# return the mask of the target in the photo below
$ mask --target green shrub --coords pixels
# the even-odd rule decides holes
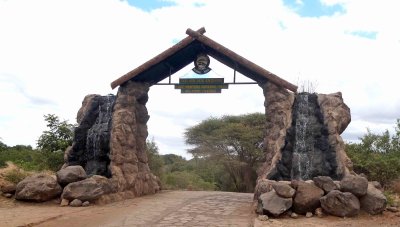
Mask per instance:
[[[175,171],[177,172],[172,172],[167,174],[163,180],[164,188],[169,189],[181,189],[202,190],[215,190],[215,186],[214,184],[209,182],[205,182],[201,177],[196,174],[192,172],[182,171]]]
[[[4,176],[5,180],[6,180],[15,184],[19,183],[21,181],[26,177],[29,175],[29,174],[25,172],[18,169],[14,169],[5,173]]]

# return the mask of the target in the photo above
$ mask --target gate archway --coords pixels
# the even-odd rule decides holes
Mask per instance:
[[[88,173],[88,165],[96,166],[103,165],[103,171],[107,169],[108,178],[101,183],[108,189],[101,198],[108,201],[154,193],[160,189],[160,185],[155,176],[151,174],[146,153],[146,139],[148,135],[147,124],[149,117],[146,106],[150,87],[169,77],[194,61],[200,55],[210,56],[225,65],[251,79],[263,89],[265,100],[264,104],[266,108],[266,129],[278,125],[279,131],[274,131],[277,135],[265,135],[274,140],[264,140],[264,149],[268,151],[267,160],[258,176],[264,178],[271,169],[272,160],[283,145],[286,131],[291,122],[291,114],[290,109],[293,103],[294,96],[292,92],[296,92],[297,87],[272,73],[239,55],[204,35],[206,29],[202,28],[196,31],[187,28],[188,36],[170,48],[131,71],[112,82],[111,86],[112,90],[119,86],[117,95],[112,103],[112,109],[108,104],[106,109],[111,115],[111,119],[106,126],[109,137],[109,151],[102,162],[88,159],[83,162],[76,157],[86,152],[84,146],[74,145],[67,153],[67,165],[83,165]],[[220,81],[214,81],[210,84],[205,81],[198,81],[193,84],[203,89],[205,85],[219,85],[213,88],[218,90],[229,84],[236,84],[235,78],[232,83],[224,83]],[[92,98],[88,97],[84,102],[80,112],[92,105]],[[91,168],[91,175],[100,174],[96,168]],[[171,83],[170,79],[167,85],[180,85]]]
[[[202,28],[196,31],[189,29],[185,32],[189,35],[180,42],[133,70],[112,82],[111,86],[113,89],[119,86],[118,94],[115,102],[111,135],[111,148],[110,152],[111,158],[111,169],[113,177],[122,178],[123,176],[115,174],[112,170],[113,168],[117,170],[116,172],[125,172],[120,170],[127,163],[135,165],[136,159],[125,158],[122,163],[117,159],[115,162],[113,157],[128,157],[132,156],[125,151],[129,150],[137,155],[137,165],[147,164],[147,159],[145,151],[145,145],[147,134],[147,128],[146,123],[149,117],[145,105],[148,99],[148,92],[150,87],[158,84],[175,73],[194,61],[199,54],[209,55],[220,62],[247,77],[251,79],[263,89],[266,102],[273,104],[274,101],[268,94],[275,96],[279,94],[287,100],[288,105],[292,105],[289,96],[289,91],[296,92],[297,86],[290,83],[239,55],[204,35],[206,29]],[[129,126],[125,123],[128,118],[132,119],[129,125],[134,126],[131,132],[131,138],[135,138],[135,143],[130,143],[129,140],[122,142],[121,137],[126,137],[126,132],[122,129]],[[131,184],[127,184],[118,190],[125,190],[131,188],[136,188],[137,180]],[[145,185],[143,191],[135,190],[135,194],[146,194],[151,193]],[[174,85],[170,78],[166,84]],[[238,83],[234,80],[232,84]],[[286,129],[286,124],[282,129]],[[147,185],[143,181],[141,184]]]

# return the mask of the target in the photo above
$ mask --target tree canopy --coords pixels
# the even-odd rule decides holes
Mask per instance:
[[[73,140],[73,131],[74,125],[69,123],[65,119],[64,121],[60,121],[59,117],[53,114],[44,115],[45,120],[47,123],[47,127],[50,129],[42,132],[44,133],[38,138],[37,145],[39,149],[47,151],[57,151],[59,150],[64,151],[68,146],[72,144]]]
[[[192,127],[186,129],[185,133],[186,143],[194,148],[187,150],[196,158],[205,158],[220,163],[228,174],[234,185],[234,190],[244,192],[253,192],[256,176],[256,169],[263,158],[263,153],[261,147],[264,136],[265,115],[260,113],[254,113],[238,116],[224,116],[220,118],[209,118]]]
[[[346,145],[346,150],[350,158],[353,162],[354,170],[357,173],[362,173],[366,174],[369,180],[374,180],[378,181],[384,185],[388,186],[391,181],[400,178],[400,119],[397,119],[394,135],[391,135],[388,130],[387,130],[380,134],[373,133],[368,129],[366,134],[360,139],[362,141],[358,143],[351,143]]]

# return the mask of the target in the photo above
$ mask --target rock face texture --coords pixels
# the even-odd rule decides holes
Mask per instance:
[[[159,181],[150,171],[146,152],[147,124],[149,117],[146,107],[148,97],[149,85],[147,84],[129,81],[119,87],[117,96],[111,95],[104,96],[96,95],[90,95],[86,96],[77,115],[78,126],[75,130],[74,144],[65,151],[65,164],[58,174],[59,181],[65,186],[62,197],[69,200],[75,199],[108,202],[157,192],[160,188]],[[84,173],[70,171],[69,168],[80,168],[76,166],[81,166],[90,178],[83,177]]]
[[[318,187],[311,183],[304,182],[300,181],[301,182],[296,182],[294,185],[296,192],[293,204],[293,211],[299,214],[305,214],[308,212],[312,212],[317,208],[320,206],[320,198],[324,195],[324,191]]]
[[[277,165],[278,161],[282,159],[282,153],[281,151],[285,145],[285,140],[288,128],[291,126],[292,120],[292,107],[294,100],[294,94],[289,92],[285,89],[279,87],[272,83],[267,83],[260,85],[262,87],[265,98],[264,107],[265,105],[266,123],[266,135],[264,141],[264,147],[265,161],[258,173],[259,179],[265,179],[284,180],[282,179],[274,179],[278,171]]]
[[[330,192],[325,196],[320,199],[321,203],[321,206],[326,213],[341,217],[350,217],[355,216],[359,213],[360,207],[360,203],[357,197],[354,195],[348,192],[343,192],[336,190],[334,190]]]
[[[65,152],[66,166],[79,165],[83,167],[88,175],[101,175],[109,177],[111,174],[109,167],[110,160],[109,157],[110,150],[109,141],[111,129],[111,116],[115,100],[115,96],[111,95],[104,96],[96,95],[89,95],[84,98],[81,109],[78,111],[77,118],[78,126],[74,132],[74,142],[71,148],[70,148]]]
[[[359,176],[349,175],[345,177],[340,181],[340,185],[341,191],[348,192],[350,192],[358,197],[365,196],[363,195],[367,194],[368,185],[368,181],[366,178]]]
[[[373,215],[377,214],[381,214],[385,209],[387,204],[387,200],[383,193],[372,184],[374,183],[369,183],[368,186],[367,193],[363,196],[360,199],[361,209]]]
[[[146,122],[150,119],[145,105],[148,100],[149,85],[129,81],[120,87],[118,93],[112,117],[112,125],[110,143],[110,166],[112,174],[112,178],[115,182],[118,191],[131,191],[137,196],[148,194],[152,194],[156,192],[160,189],[155,176],[151,172],[148,165],[148,161],[146,153],[146,139],[148,135]]]
[[[49,175],[43,174],[37,174],[35,175],[29,176],[17,184],[16,188],[15,197],[18,200],[25,200],[29,201],[42,202],[50,200],[60,195],[62,191],[61,186],[57,182],[55,178]]]
[[[59,170],[56,174],[57,180],[60,185],[64,186],[70,183],[77,182],[75,181],[80,181],[87,178],[87,175],[85,171],[82,166],[67,166],[66,168]]]
[[[263,212],[269,215],[278,216],[288,210],[292,205],[292,198],[285,198],[281,197],[273,190],[271,191],[263,194],[259,197],[259,201],[262,205]]]
[[[264,147],[265,161],[258,173],[258,182],[263,179],[280,180],[309,180],[319,176],[326,176],[330,177],[334,180],[341,180],[343,177],[352,173],[352,164],[344,150],[344,143],[340,136],[350,122],[350,110],[343,101],[341,93],[326,94],[321,94],[299,93],[295,95],[282,88],[268,82],[259,86],[263,88],[265,98],[266,118],[266,135],[264,141]]]

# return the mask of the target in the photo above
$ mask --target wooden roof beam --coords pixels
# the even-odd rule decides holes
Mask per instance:
[[[115,80],[111,83],[111,88],[113,89],[118,86],[133,78],[134,76],[138,75],[153,66],[159,63],[168,57],[169,57],[175,53],[179,50],[190,44],[194,39],[190,36],[188,36],[182,40],[178,43],[168,49],[151,59],[140,66],[131,71],[126,74]],[[197,34],[204,34],[206,31],[204,27],[203,27],[196,31]]]
[[[297,92],[297,86],[292,84],[287,81],[280,78],[274,74],[270,72],[250,61],[246,59],[225,47],[218,43],[212,40],[200,33],[189,28],[188,28],[186,32],[189,36],[199,41],[221,53],[227,56],[236,62],[250,69],[258,74],[263,76],[270,81],[275,84],[283,87],[293,92]]]

